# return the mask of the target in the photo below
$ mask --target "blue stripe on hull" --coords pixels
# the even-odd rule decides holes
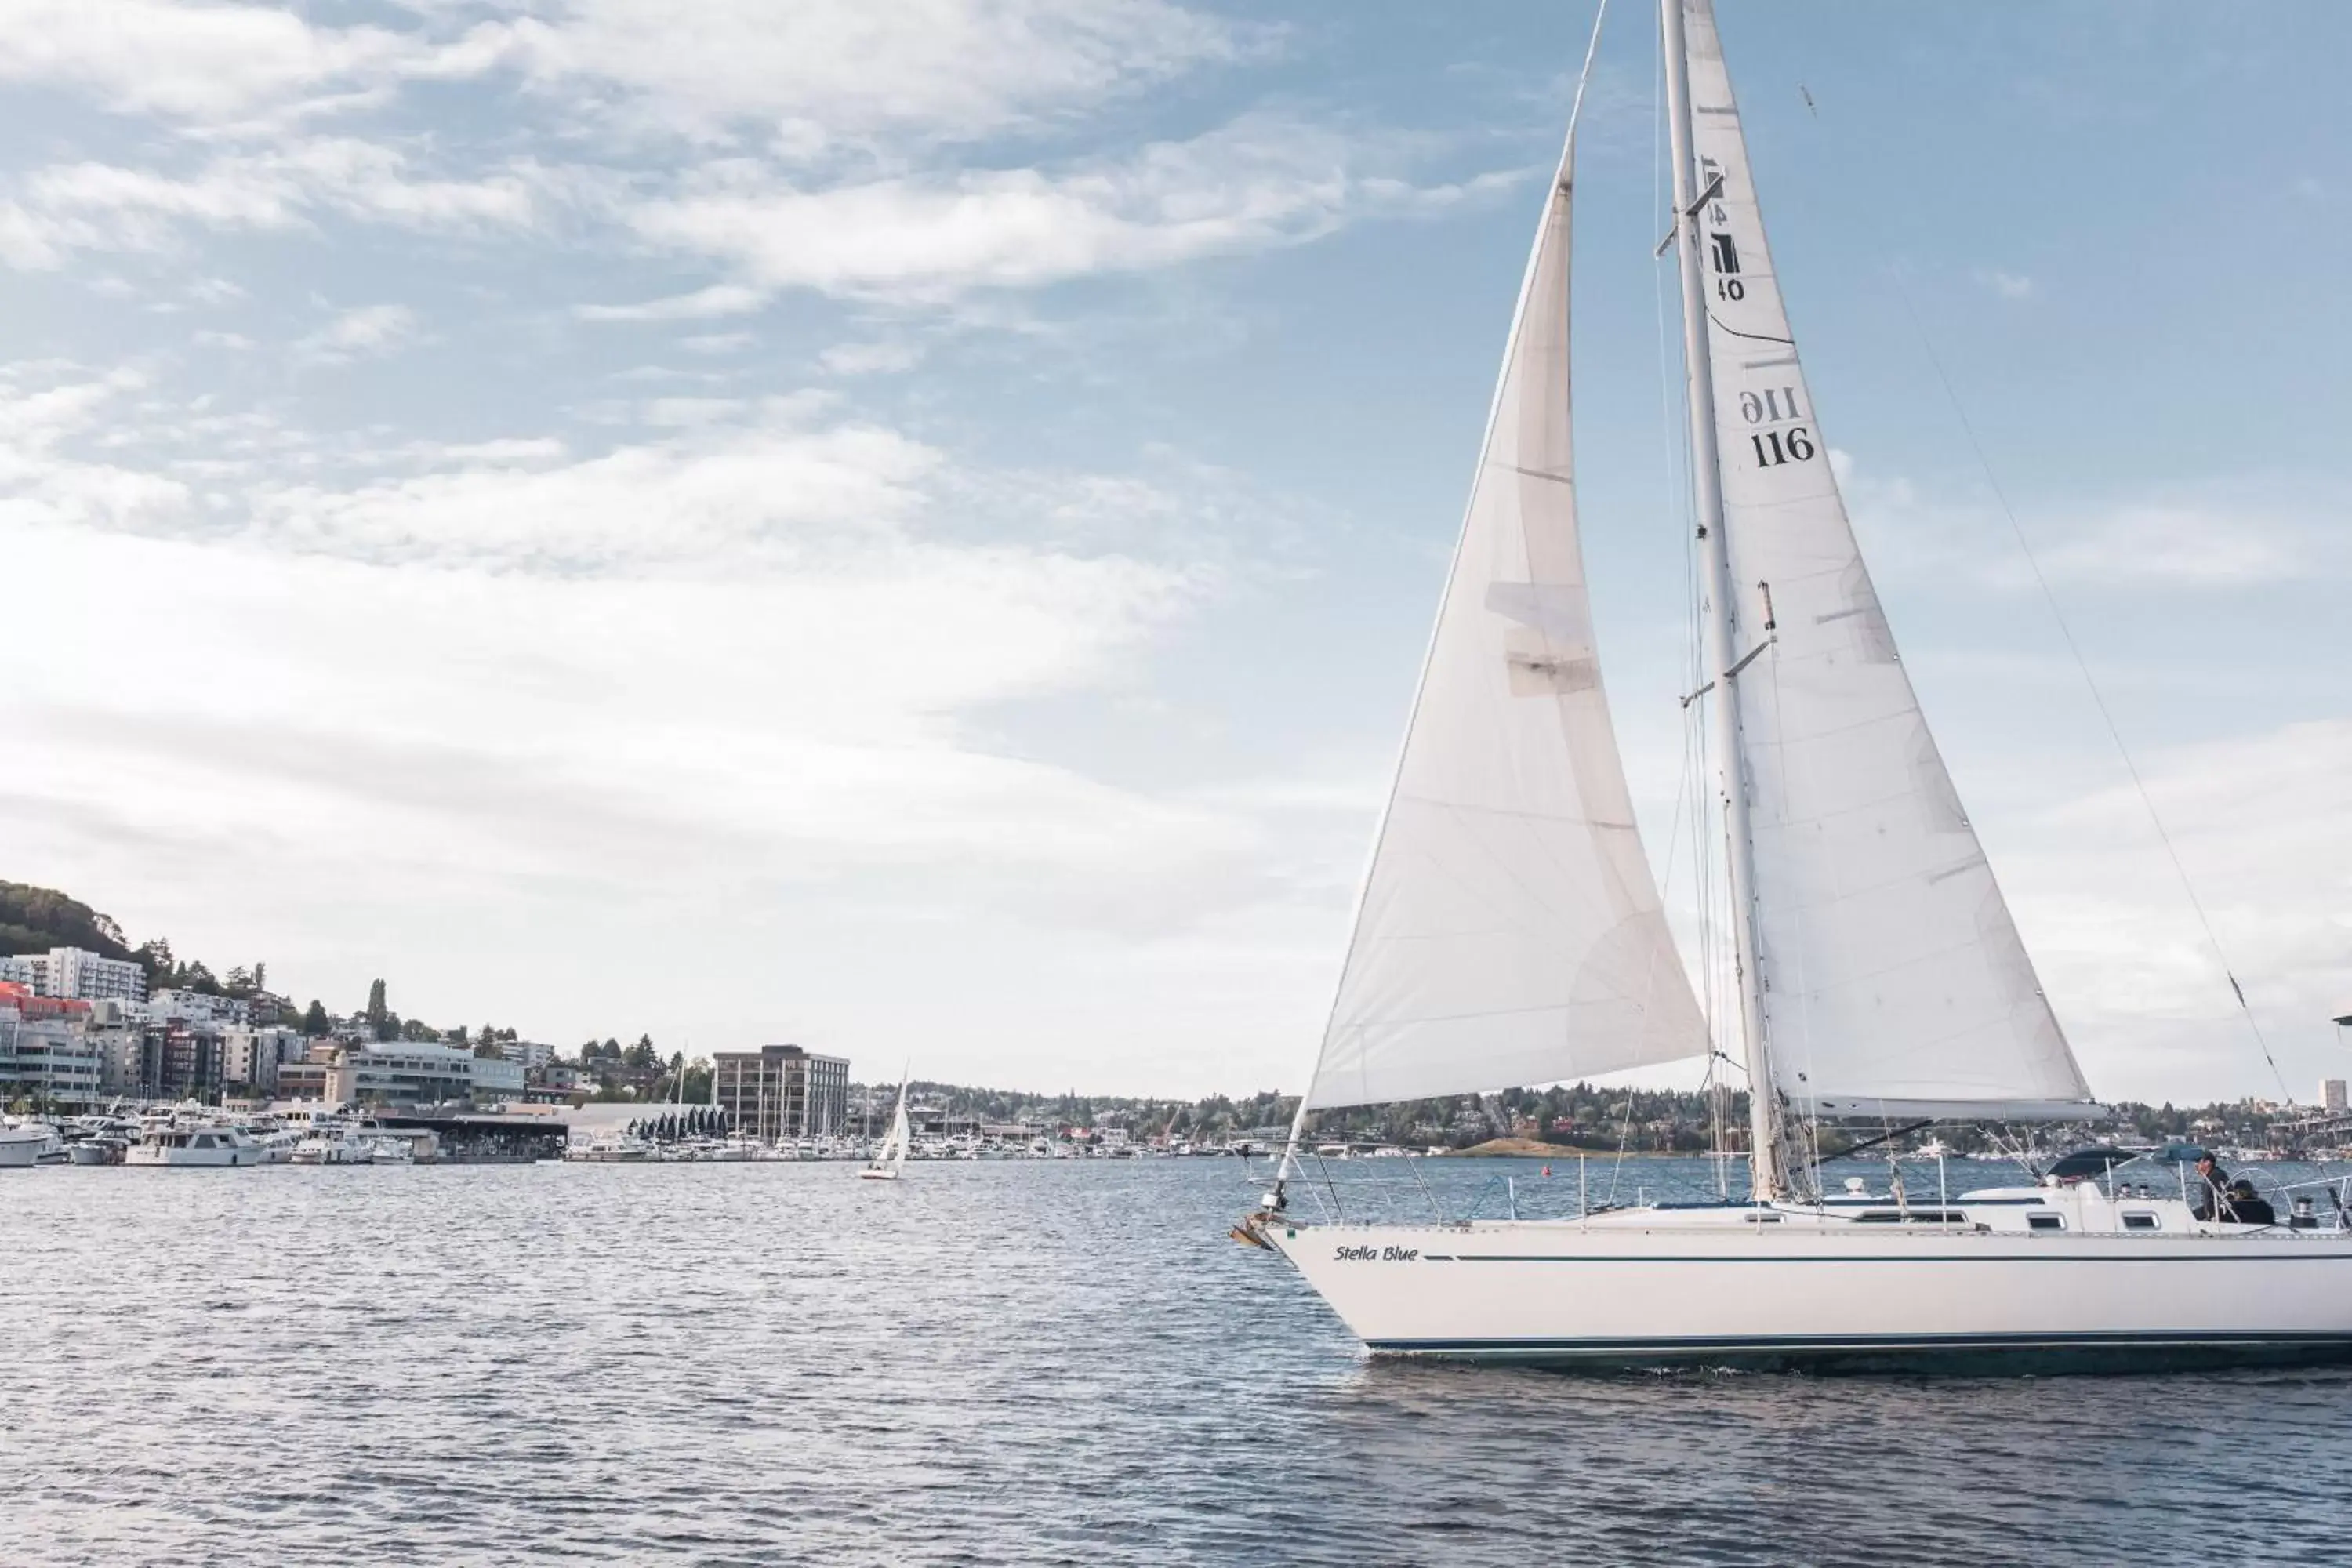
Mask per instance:
[[[2352,1362],[2352,1333],[2180,1331],[2024,1334],[1696,1337],[1651,1341],[1577,1338],[1372,1341],[1367,1346],[1374,1354],[1596,1370],[1675,1366],[1735,1367],[1759,1370],[1978,1373],[2165,1371],[2241,1365],[2303,1364]]]

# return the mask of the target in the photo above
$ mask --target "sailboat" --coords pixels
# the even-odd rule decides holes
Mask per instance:
[[[862,1180],[898,1181],[908,1157],[910,1135],[906,1106],[908,1080],[903,1075],[890,1129],[882,1146],[859,1173]]]
[[[1710,0],[1661,0],[1700,585],[1706,718],[1709,837],[1717,836],[1734,989],[1711,1027],[1677,950],[1636,824],[1602,682],[1580,539],[1569,410],[1569,274],[1575,113],[1528,259],[1466,511],[1318,1058],[1271,1190],[1234,1234],[1282,1254],[1373,1352],[1569,1364],[2042,1365],[2336,1358],[2352,1354],[2352,1228],[2342,1214],[2263,1228],[2199,1219],[2181,1184],[2061,1179],[1939,1199],[1820,1191],[1818,1131],[1824,1124],[2057,1123],[2102,1120],[1931,735],[1853,536],[1782,300]],[[1748,1197],[1589,1211],[1570,1218],[1367,1223],[1307,1216],[1298,1145],[1312,1112],[1586,1078],[1712,1055],[1718,1028],[1748,1088]]]

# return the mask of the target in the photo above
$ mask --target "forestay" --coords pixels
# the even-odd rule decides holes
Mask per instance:
[[[1690,90],[1700,190],[1720,184],[1700,215],[1727,536],[1735,580],[1738,652],[1762,651],[1736,676],[1742,754],[1749,790],[1762,1005],[1774,1079],[1797,1109],[1835,1115],[2084,1115],[2090,1097],[1920,710],[1852,532],[1778,290],[1710,0],[1685,0]]]
[[[1600,675],[1578,532],[1570,437],[1568,283],[1573,132],[1530,257],[1467,512],[1307,1106],[1386,1102],[1550,1081],[1705,1054],[1707,1046],[1699,1013],[1672,942],[1636,826]]]

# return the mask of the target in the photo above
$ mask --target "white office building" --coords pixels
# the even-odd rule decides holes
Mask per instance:
[[[505,1059],[521,1066],[527,1073],[542,1070],[557,1053],[557,1047],[548,1043],[529,1041],[499,1041],[498,1046]]]
[[[474,1057],[472,1047],[429,1042],[388,1042],[362,1047],[324,1047],[299,1058],[279,1061],[274,1089],[285,1098],[386,1104],[429,1104],[469,1100],[479,1103],[522,1096],[525,1072],[520,1062]]]
[[[181,1021],[228,1026],[246,1026],[252,1021],[249,1004],[240,999],[180,989],[165,989],[155,992],[146,1002],[149,1016],[158,1021]]]
[[[22,1008],[11,1002],[0,1002],[0,1100],[27,1099],[48,1110],[81,1110],[98,1102],[101,1094],[102,1063],[99,1047],[86,1036],[80,1017],[28,1003]]]
[[[85,950],[59,946],[46,952],[0,957],[0,980],[29,985],[37,996],[90,1000],[110,999],[138,1001],[146,995],[145,970],[136,962],[110,959]]]
[[[275,1026],[256,1026],[232,1025],[221,1033],[221,1077],[224,1083],[275,1093],[280,1066],[303,1059],[308,1044],[299,1030]]]

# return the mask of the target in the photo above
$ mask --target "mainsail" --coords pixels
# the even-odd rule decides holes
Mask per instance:
[[[1530,256],[1465,519],[1316,1072],[1303,1109],[1392,1101],[1539,1083],[1704,1055],[1709,1045],[1640,838],[1601,679],[1579,537],[1570,449],[1568,337],[1573,129]]]
[[[1762,1014],[1776,1087],[1799,1111],[1827,1115],[2080,1116],[2095,1109],[1921,712],[1851,530],[1772,269],[1742,131],[1709,0],[1683,0],[1697,186],[1710,195],[1698,214],[1737,650],[1754,657],[1736,677],[1740,753],[1749,803]]]

